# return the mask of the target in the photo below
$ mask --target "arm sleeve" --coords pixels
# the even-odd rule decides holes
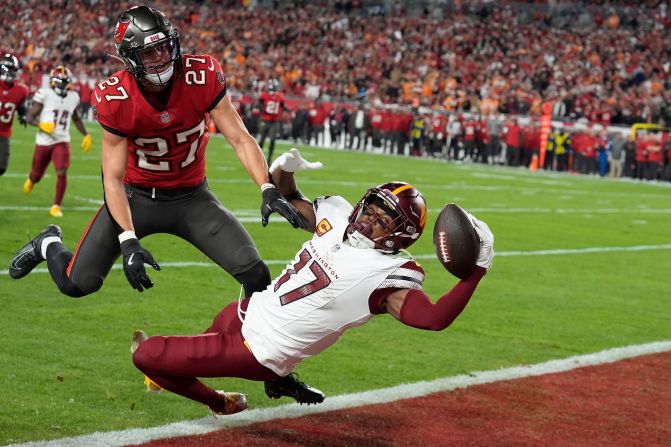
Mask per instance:
[[[445,329],[454,321],[467,305],[479,282],[487,270],[481,267],[477,267],[468,279],[459,281],[449,292],[444,295],[434,304],[424,292],[420,290],[413,289],[408,292],[401,308],[400,321],[409,326],[421,329],[439,331]]]

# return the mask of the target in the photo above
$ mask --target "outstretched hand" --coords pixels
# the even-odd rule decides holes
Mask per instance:
[[[270,168],[270,172],[274,172],[278,168],[286,172],[297,172],[307,170],[313,170],[322,168],[323,164],[320,162],[309,162],[302,157],[298,149],[292,148],[289,152],[285,152],[273,161]]]
[[[290,222],[294,228],[306,229],[309,223],[291,203],[287,202],[274,185],[270,184],[265,184],[262,190],[262,203],[261,207],[262,223],[264,227],[268,224],[270,214],[276,212],[283,216],[286,220]]]
[[[494,236],[489,227],[486,223],[476,218],[471,213],[466,213],[472,225],[480,239],[480,249],[478,257],[476,261],[476,265],[489,269],[493,263],[494,251],[493,247],[494,243]]]

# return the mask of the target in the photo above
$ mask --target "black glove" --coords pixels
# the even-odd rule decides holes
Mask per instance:
[[[150,265],[156,270],[160,270],[160,266],[156,262],[150,252],[142,247],[136,237],[123,241],[120,245],[123,256],[123,269],[128,281],[132,287],[141,292],[145,289],[153,287],[153,284],[147,275],[144,265],[145,263]]]
[[[266,187],[262,192],[262,204],[261,208],[262,224],[265,227],[268,223],[269,216],[272,212],[276,212],[283,216],[288,221],[292,224],[294,228],[299,228],[306,229],[308,226],[308,222],[293,205],[285,200],[275,186]]]
[[[24,127],[27,127],[27,123],[25,115],[18,115],[18,120],[20,124]]]

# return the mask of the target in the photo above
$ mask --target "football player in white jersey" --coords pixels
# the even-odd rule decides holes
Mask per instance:
[[[336,342],[347,329],[364,324],[376,315],[387,313],[406,325],[425,330],[444,330],[461,313],[494,259],[493,236],[487,224],[469,214],[469,219],[482,241],[474,272],[433,303],[422,290],[424,271],[405,250],[420,237],[426,224],[427,208],[422,194],[412,185],[401,182],[391,182],[369,189],[354,208],[341,196],[325,196],[312,201],[307,200],[296,187],[294,172],[321,167],[321,163],[309,163],[302,158],[295,148],[276,159],[270,170],[281,193],[297,207],[310,223],[311,238],[303,244],[293,260],[265,291],[253,293],[252,298],[229,304],[215,318],[210,328],[198,336],[147,337],[141,330],[135,333],[131,347],[134,363],[145,375],[145,382],[154,389],[163,388],[207,405],[214,413],[229,414],[246,409],[246,397],[238,393],[216,391],[199,381],[197,377],[237,377],[252,380],[271,380],[290,375],[303,359],[318,354]]]
[[[38,128],[36,142],[31,171],[23,186],[23,191],[26,195],[31,192],[35,184],[41,180],[50,162],[54,163],[57,176],[55,198],[50,211],[51,217],[62,217],[61,205],[67,185],[67,170],[70,164],[70,120],[74,121],[76,128],[84,136],[81,146],[86,154],[92,146],[92,139],[81,118],[79,110],[80,97],[77,93],[69,89],[72,78],[70,70],[63,66],[58,66],[50,72],[50,88],[39,88],[33,98],[33,103],[26,117],[26,122]]]

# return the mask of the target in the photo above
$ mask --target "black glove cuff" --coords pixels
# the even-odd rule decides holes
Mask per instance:
[[[276,199],[281,196],[279,190],[275,187],[268,187],[262,191],[262,198],[264,202],[265,203],[269,204],[270,203]]]
[[[120,243],[121,253],[125,256],[127,256],[142,249],[138,239],[132,238],[124,241]]]

